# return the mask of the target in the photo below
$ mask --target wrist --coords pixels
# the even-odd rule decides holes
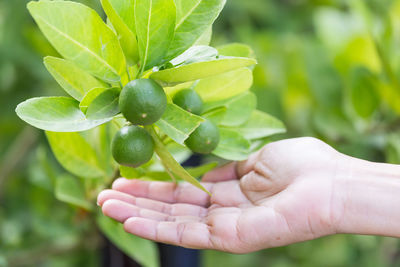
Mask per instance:
[[[334,207],[336,216],[335,224],[338,233],[366,234],[371,235],[378,235],[400,237],[400,166],[380,163],[374,163],[345,156],[343,159],[345,167],[342,172],[339,172],[335,182],[337,183],[336,199]]]

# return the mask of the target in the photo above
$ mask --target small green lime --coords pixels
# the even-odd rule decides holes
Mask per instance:
[[[159,120],[165,111],[167,104],[167,100],[166,95],[162,87],[154,81],[150,79],[138,79],[130,82],[123,88],[120,95],[119,104],[120,109],[125,118],[133,124],[136,125],[149,125],[154,123]]]
[[[192,133],[185,143],[189,149],[190,149],[194,152],[202,154],[208,154],[212,152],[218,145],[220,138],[219,130],[217,126],[213,122],[206,120],[205,122],[201,123],[199,127]]]
[[[199,115],[202,113],[203,107],[203,102],[201,98],[195,90],[189,89],[184,89],[175,94],[173,98],[174,105],[175,104],[189,112],[193,113],[194,114]]]
[[[121,165],[132,167],[138,167],[143,164],[147,162],[152,158],[154,151],[154,143],[152,138],[148,132],[144,129],[138,126],[131,125],[133,126],[126,126],[120,129],[116,134],[113,139],[112,144],[112,154],[115,160]]]

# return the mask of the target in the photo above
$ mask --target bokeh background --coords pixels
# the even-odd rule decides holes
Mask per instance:
[[[258,107],[284,121],[288,128],[288,133],[279,137],[315,136],[322,139],[340,151],[363,159],[400,164],[400,0],[228,0],[227,6],[215,25],[212,44],[217,45],[232,42],[242,42],[252,46],[259,60],[259,64],[255,69],[255,80],[253,88],[259,99]],[[16,117],[14,110],[17,104],[30,97],[62,94],[62,90],[46,71],[42,63],[43,55],[58,55],[41,34],[26,10],[26,0],[0,0],[0,266],[101,266],[101,250],[103,242],[90,215],[74,207],[58,201],[54,195],[53,188],[55,177],[66,174],[52,156],[43,133],[28,126]],[[246,255],[237,255],[208,251],[202,252],[202,265],[207,267],[220,266],[271,266],[275,267],[304,266],[400,266],[400,241],[392,238],[365,236],[338,235],[282,248],[271,249]],[[81,1],[102,13],[98,0]]]

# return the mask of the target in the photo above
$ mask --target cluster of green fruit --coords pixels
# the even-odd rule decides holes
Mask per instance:
[[[132,167],[138,167],[148,162],[152,157],[154,153],[154,142],[150,134],[142,126],[152,125],[160,119],[166,110],[167,104],[167,97],[162,87],[156,82],[150,79],[137,79],[128,83],[121,92],[119,102],[119,106],[122,114],[132,125],[125,126],[116,133],[112,143],[112,153],[115,160],[121,165]],[[211,153],[217,146],[220,138],[218,128],[213,122],[206,120],[192,133],[185,143],[187,147],[196,153],[207,154]],[[174,103],[183,109],[197,115],[201,114],[203,107],[203,102],[200,96],[193,89],[183,89],[176,94],[173,98]]]

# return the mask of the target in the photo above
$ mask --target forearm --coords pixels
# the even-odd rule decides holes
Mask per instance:
[[[374,163],[346,157],[347,170],[337,177],[340,191],[337,195],[339,196],[337,209],[339,210],[338,214],[337,227],[338,232],[345,233],[379,235],[396,237],[400,238],[400,166],[388,164]]]

